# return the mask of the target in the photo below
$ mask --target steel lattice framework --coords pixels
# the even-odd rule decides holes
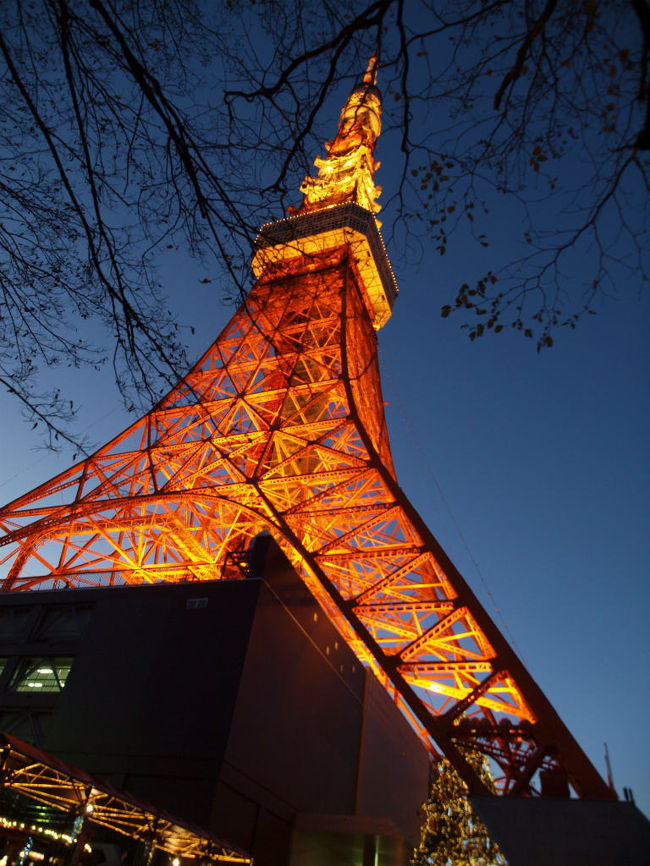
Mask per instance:
[[[353,649],[387,688],[430,749],[441,748],[475,793],[487,791],[464,754],[471,747],[491,758],[499,793],[536,795],[543,775],[565,776],[579,797],[614,797],[399,487],[394,473],[384,417],[375,334],[390,314],[397,288],[376,223],[373,146],[379,131],[380,104],[372,64],[362,85],[356,87],[342,112],[338,135],[318,164],[318,177],[305,179],[303,206],[292,216],[261,229],[253,266],[258,281],[231,321],[188,375],[150,412],[94,454],[1,510],[6,575],[3,586],[6,591],[238,577],[233,562],[262,530],[272,534]]]
[[[194,825],[179,820],[123,792],[96,780],[79,770],[69,766],[2,732],[0,736],[0,782],[5,790],[50,807],[71,817],[78,816],[80,822],[98,825],[178,857],[198,859],[205,863],[232,863],[250,866],[253,861],[248,856]]]

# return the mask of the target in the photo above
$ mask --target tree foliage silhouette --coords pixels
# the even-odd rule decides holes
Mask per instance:
[[[638,289],[647,281],[650,115],[648,107],[650,11],[646,0],[566,3],[559,0],[376,0],[360,5],[349,0],[236,0],[205,4],[197,0],[5,0],[0,9],[0,382],[19,399],[33,423],[45,425],[51,440],[69,436],[70,401],[41,384],[43,367],[100,365],[110,357],[126,405],[147,405],[185,370],[182,332],[166,307],[158,267],[168,252],[197,256],[233,297],[248,288],[247,263],[256,227],[296,202],[296,190],[333,124],[332,116],[375,50],[381,57],[380,85],[384,95],[384,132],[380,145],[399,174],[384,200],[383,218],[394,249],[412,255],[429,243],[443,256],[454,242],[467,249],[468,269],[443,299],[442,315],[456,317],[472,339],[513,327],[540,347],[552,345],[554,330],[592,311],[601,292]],[[490,230],[505,207],[517,253]]]

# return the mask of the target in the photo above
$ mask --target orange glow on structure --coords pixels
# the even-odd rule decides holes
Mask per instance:
[[[333,142],[326,144],[328,154],[326,158],[317,157],[314,161],[319,173],[316,178],[306,177],[301,187],[304,197],[303,203],[296,213],[306,213],[329,206],[352,202],[373,213],[380,211],[380,206],[376,201],[382,190],[374,184],[374,173],[380,164],[374,160],[374,147],[381,130],[381,104],[380,95],[376,86],[377,58],[372,56],[362,83],[355,87],[340,114],[338,132]]]
[[[472,746],[493,759],[500,793],[535,794],[541,771],[566,777],[579,796],[611,798],[609,790],[397,484],[388,441],[377,359],[376,332],[390,315],[398,291],[374,215],[379,188],[374,185],[374,145],[380,130],[380,102],[374,58],[361,85],[355,88],[341,113],[338,132],[325,158],[316,160],[318,175],[303,182],[304,202],[292,216],[261,228],[252,265],[258,281],[238,311],[193,369],[154,409],[90,457],[1,510],[7,590],[227,578],[239,574],[233,564],[260,531],[269,530],[360,659],[373,670],[431,750],[441,749],[475,792],[485,790],[462,750]]]

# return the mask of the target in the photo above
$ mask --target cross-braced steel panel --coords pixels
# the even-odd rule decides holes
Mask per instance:
[[[369,664],[431,748],[440,747],[478,791],[482,787],[462,753],[470,745],[493,758],[501,792],[533,793],[540,771],[564,769],[577,793],[590,797],[611,794],[404,495],[396,482],[387,436],[377,361],[376,340],[354,256],[345,246],[270,265],[244,304],[195,367],[158,406],[95,454],[3,509],[0,515],[5,551],[5,590],[207,579],[237,576],[228,554],[243,552],[263,529],[271,532],[362,661]]]
[[[324,159],[317,159],[318,177],[304,180],[304,202],[294,216],[262,228],[253,265],[258,282],[219,337],[185,378],[149,413],[93,455],[0,511],[6,590],[228,578],[240,574],[233,565],[261,530],[272,534],[360,659],[370,666],[431,750],[442,750],[475,793],[487,791],[464,754],[474,748],[492,759],[498,791],[507,794],[538,794],[543,778],[557,792],[566,778],[578,795],[596,798],[614,797],[399,487],[395,477],[383,410],[375,334],[390,315],[397,288],[373,214],[377,209],[373,149],[380,127],[381,107],[373,57],[363,83],[354,89],[341,113],[338,132]]]

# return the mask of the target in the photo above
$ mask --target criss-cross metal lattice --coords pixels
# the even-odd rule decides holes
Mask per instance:
[[[94,779],[77,769],[69,766],[4,733],[0,733],[0,783],[5,793],[17,795],[27,801],[45,805],[66,818],[72,835],[67,837],[68,844],[74,844],[84,823],[99,826],[141,842],[177,857],[197,859],[206,864],[223,863],[251,866],[253,860],[243,853],[194,825],[176,819],[167,813],[158,811],[150,805]],[[31,831],[44,831],[47,837],[48,827],[39,827],[36,817],[37,826],[31,826]],[[12,811],[21,813],[20,802],[13,800]],[[25,823],[14,822],[17,829],[25,829]],[[75,834],[73,820],[77,817],[77,829]]]
[[[310,185],[299,215],[263,228],[253,266],[259,280],[237,313],[193,369],[152,411],[90,457],[0,511],[6,590],[228,578],[239,576],[231,564],[262,530],[270,531],[361,660],[373,669],[430,749],[441,748],[475,792],[486,789],[465,755],[469,747],[491,758],[500,793],[537,794],[543,775],[565,776],[579,796],[608,798],[613,796],[397,484],[386,431],[374,333],[389,314],[396,286],[373,215],[349,197],[358,188],[342,170],[356,130],[366,199],[370,200],[373,137],[378,131],[378,99],[373,82],[365,82],[344,108],[332,164],[322,159],[318,183]],[[332,183],[349,192],[325,195]]]

